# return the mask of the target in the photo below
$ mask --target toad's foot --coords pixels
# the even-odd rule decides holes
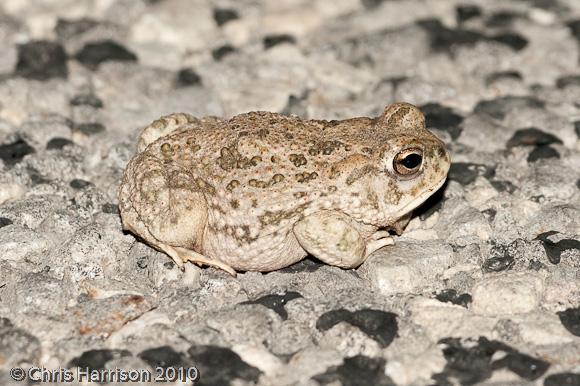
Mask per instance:
[[[367,257],[379,249],[385,246],[390,245],[394,245],[394,239],[390,235],[388,231],[377,231],[370,237],[369,241],[367,241],[365,253]]]
[[[225,271],[235,278],[237,274],[235,270],[225,263],[214,259],[208,258],[192,250],[180,247],[175,247],[164,244],[159,246],[162,250],[170,256],[182,271],[184,268],[184,263],[189,261],[198,265],[205,265],[212,266]]]
[[[389,238],[391,236],[389,232],[385,230],[381,230],[383,231],[377,231],[372,234],[369,238],[369,240],[377,240],[385,238]]]

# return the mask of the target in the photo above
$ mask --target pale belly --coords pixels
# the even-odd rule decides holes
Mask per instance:
[[[270,271],[279,269],[285,267],[301,260],[307,255],[307,252],[301,247],[293,233],[291,226],[280,230],[275,234],[259,236],[258,238],[250,242],[239,241],[230,235],[219,232],[206,232],[205,239],[203,245],[203,254],[208,257],[224,262],[236,270],[247,271]]]

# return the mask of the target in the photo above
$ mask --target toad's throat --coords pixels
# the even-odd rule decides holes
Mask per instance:
[[[410,212],[419,206],[423,203],[439,189],[445,182],[447,177],[445,174],[438,183],[433,186],[425,191],[392,214],[393,218],[397,220]]]

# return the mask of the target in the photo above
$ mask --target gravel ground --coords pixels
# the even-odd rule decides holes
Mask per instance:
[[[576,0],[279,0],[1,0],[0,9],[0,385],[23,384],[10,379],[10,367],[153,369],[158,366],[196,366],[202,373],[200,385],[580,385],[580,2]],[[200,115],[230,116],[252,110],[267,110],[313,118],[335,119],[376,114],[393,101],[406,101],[421,106],[433,131],[446,142],[454,158],[447,184],[420,209],[395,245],[381,249],[357,270],[341,270],[310,259],[273,273],[240,273],[236,279],[214,269],[189,267],[183,274],[167,257],[122,232],[115,193],[123,170],[133,153],[140,129],[161,115],[180,111]]]

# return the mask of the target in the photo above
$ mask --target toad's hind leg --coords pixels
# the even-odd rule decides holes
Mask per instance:
[[[184,262],[190,261],[199,264],[215,266],[235,276],[235,271],[225,264],[202,255],[203,247],[203,240],[208,220],[208,209],[204,193],[213,194],[211,187],[188,171],[174,164],[169,164],[145,152],[139,155],[129,164],[122,183],[120,193],[120,209],[124,228],[138,235],[149,244],[166,253],[182,268]]]
[[[371,253],[384,246],[393,243],[387,232],[376,232],[368,242],[364,240],[349,218],[337,212],[323,211],[308,216],[296,223],[294,227],[294,233],[302,247],[307,251],[325,263],[343,268],[354,268],[362,264]]]

